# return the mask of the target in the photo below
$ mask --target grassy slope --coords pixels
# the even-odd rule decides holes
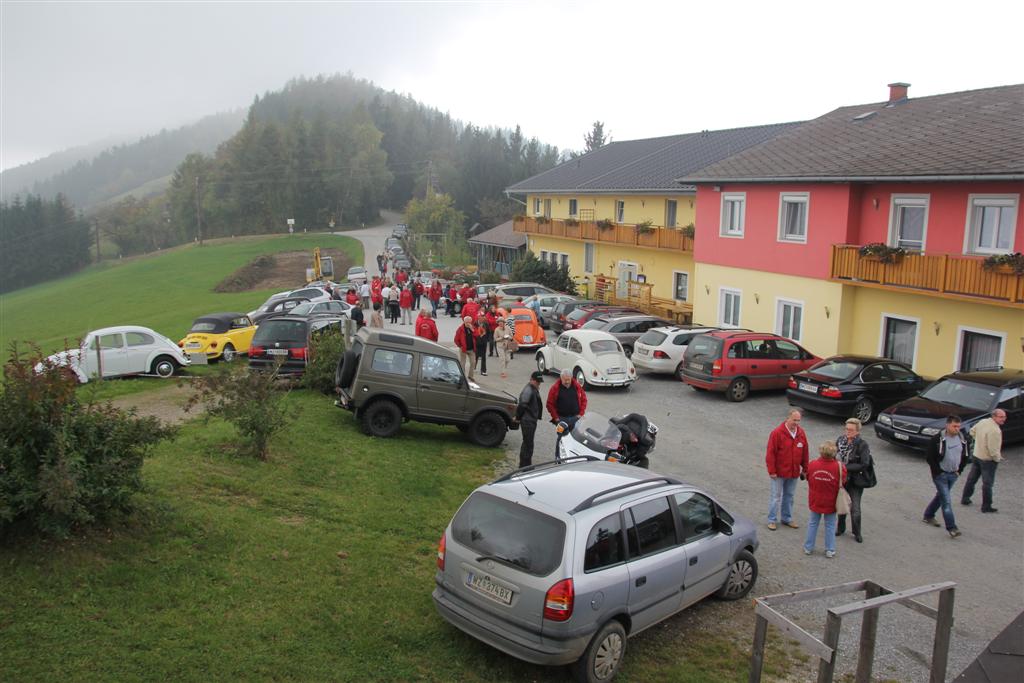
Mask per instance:
[[[158,254],[94,267],[60,280],[48,282],[4,295],[0,299],[0,347],[5,357],[11,340],[34,341],[48,353],[63,347],[66,337],[73,345],[81,335],[93,329],[117,324],[136,324],[150,327],[176,341],[186,334],[194,318],[205,313],[231,310],[250,311],[264,301],[270,291],[221,294],[212,292],[214,284],[257,255],[280,251],[311,250],[316,246],[344,249],[359,264],[363,259],[361,243],[351,238],[328,235],[286,236],[264,237],[223,240],[202,246],[189,245]],[[303,282],[304,273],[296,273],[296,287]]]
[[[0,680],[297,680],[566,681],[565,670],[530,666],[505,656],[452,628],[435,613],[431,599],[437,538],[464,497],[490,473],[501,452],[472,447],[452,428],[408,424],[394,441],[371,440],[358,433],[351,415],[333,407],[328,398],[302,391],[290,395],[298,416],[288,431],[275,441],[270,462],[239,461],[222,447],[234,436],[224,423],[189,423],[175,442],[162,444],[144,468],[147,491],[138,497],[139,509],[122,525],[65,543],[29,542],[5,550],[0,568]],[[621,681],[744,681],[747,657],[740,647],[715,633],[687,632],[676,619],[632,642]]]

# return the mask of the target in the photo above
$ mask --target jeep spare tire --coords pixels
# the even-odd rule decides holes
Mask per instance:
[[[508,426],[503,417],[494,412],[490,411],[481,414],[474,418],[469,427],[469,437],[475,444],[486,447],[497,447],[502,443],[508,430]]]
[[[347,388],[352,384],[356,370],[358,358],[354,352],[350,350],[346,350],[340,358],[336,369],[335,378],[336,387]]]

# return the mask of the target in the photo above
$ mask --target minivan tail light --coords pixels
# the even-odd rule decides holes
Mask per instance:
[[[837,399],[842,397],[840,390],[834,386],[829,385],[824,387],[820,390],[820,394],[825,397],[829,398],[833,398]]]
[[[298,359],[305,360],[307,357],[307,348],[303,347],[304,348],[295,348],[289,349],[289,357],[294,359]]]
[[[660,350],[656,350],[653,354],[653,358],[658,359],[667,359],[669,358],[668,354]]]
[[[722,372],[722,363],[721,359],[715,359],[712,366],[712,375],[720,375]]]
[[[446,546],[445,541],[446,534],[443,532],[438,545],[437,556],[437,568],[442,571],[445,569],[445,550]]]
[[[570,578],[559,581],[550,588],[545,595],[544,610],[543,614],[545,619],[553,621],[563,622],[571,618],[574,604],[574,589],[573,580]]]
[[[793,389],[797,389],[798,387],[797,382],[795,378],[791,376],[788,381],[788,385],[787,383],[788,388]]]
[[[264,354],[264,347],[258,346],[251,346],[249,350],[249,356],[258,356]]]

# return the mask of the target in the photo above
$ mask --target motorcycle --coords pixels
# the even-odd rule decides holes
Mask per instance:
[[[557,424],[556,431],[559,435],[557,462],[567,458],[582,456],[645,468],[649,468],[649,455],[655,448],[658,427],[647,420],[645,416],[633,413],[616,418],[608,418],[597,413],[589,412],[571,427],[564,421]]]

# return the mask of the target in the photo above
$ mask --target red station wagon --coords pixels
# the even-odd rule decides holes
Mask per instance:
[[[690,341],[683,359],[683,381],[697,389],[725,392],[730,401],[739,402],[745,400],[752,390],[785,389],[791,374],[805,370],[821,360],[791,340],[774,334],[722,330],[696,336]]]

